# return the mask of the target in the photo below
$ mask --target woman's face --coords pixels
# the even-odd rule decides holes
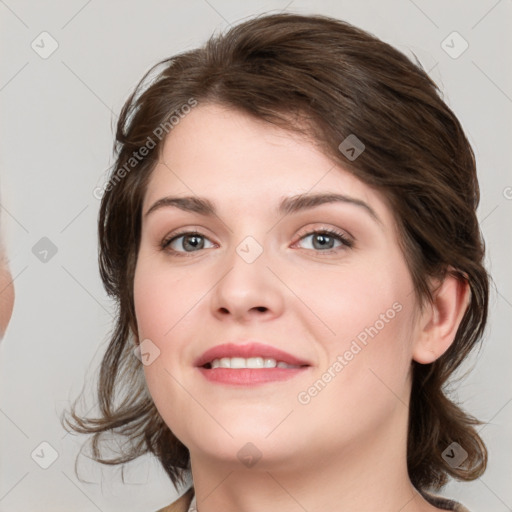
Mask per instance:
[[[135,305],[147,384],[159,412],[174,434],[189,448],[193,462],[203,457],[235,464],[243,463],[243,455],[263,456],[259,464],[319,462],[332,454],[371,447],[375,434],[405,438],[412,353],[416,330],[413,284],[399,246],[392,213],[382,195],[334,163],[306,140],[233,110],[216,105],[199,105],[176,126],[167,138],[160,163],[154,169],[144,201],[142,235],[134,283]],[[198,367],[202,354],[220,344],[232,343],[235,351],[221,350],[216,356],[236,357],[239,346],[255,341],[291,355],[305,367],[252,370]],[[272,351],[259,347],[237,355],[270,357]],[[323,202],[321,195],[341,195],[348,199]],[[166,197],[191,199],[178,202],[156,203]],[[296,202],[298,197],[316,196],[320,200]],[[246,364],[238,359],[227,359],[222,364]],[[215,214],[202,207],[200,201],[208,201]],[[261,360],[253,359],[248,364],[261,366]],[[391,427],[398,424],[404,427],[398,433]]]

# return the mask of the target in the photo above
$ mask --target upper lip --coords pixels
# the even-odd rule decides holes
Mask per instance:
[[[241,344],[237,343],[227,343],[218,345],[204,352],[195,362],[195,366],[201,367],[211,362],[215,359],[219,359],[225,357],[240,357],[247,358],[254,357],[271,358],[285,363],[290,365],[309,366],[308,362],[267,344],[255,342]]]

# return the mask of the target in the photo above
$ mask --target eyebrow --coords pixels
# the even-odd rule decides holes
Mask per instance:
[[[376,222],[382,226],[382,222],[372,207],[362,200],[341,194],[329,193],[317,193],[315,194],[303,194],[287,197],[282,200],[277,208],[277,212],[282,215],[288,215],[293,213],[310,209],[324,204],[333,203],[340,203],[351,204],[360,207],[370,215]],[[156,201],[147,211],[144,215],[146,217],[153,212],[164,207],[175,207],[188,212],[196,213],[206,216],[217,216],[216,208],[209,199],[192,196],[178,197],[167,196]]]

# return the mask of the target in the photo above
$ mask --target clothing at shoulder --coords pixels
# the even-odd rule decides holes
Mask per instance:
[[[158,512],[189,512],[192,503],[194,496],[194,489],[195,488],[191,487],[177,500],[171,504],[157,511]]]
[[[440,509],[455,512],[469,512],[469,510],[461,504],[453,500],[432,494],[422,490],[421,494],[429,503]],[[194,491],[192,486],[189,490],[176,501],[164,508],[159,510],[158,512],[195,512],[196,510],[195,506]]]

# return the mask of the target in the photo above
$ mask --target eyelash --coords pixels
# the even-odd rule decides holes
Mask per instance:
[[[187,251],[177,251],[168,247],[172,242],[185,235],[195,235],[207,239],[209,238],[197,231],[190,231],[185,230],[173,234],[163,240],[160,245],[160,249],[179,257],[188,257],[199,251],[185,252]],[[352,248],[354,245],[354,241],[350,239],[343,233],[333,228],[325,228],[316,230],[309,231],[299,237],[298,242],[309,236],[320,234],[331,236],[339,240],[345,248]],[[312,250],[321,255],[330,255],[338,252],[343,247],[338,247],[331,249],[323,250],[305,249],[308,250]]]

